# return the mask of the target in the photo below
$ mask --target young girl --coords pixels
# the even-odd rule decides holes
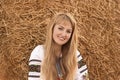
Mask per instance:
[[[87,71],[87,67],[83,61],[82,62],[82,58],[78,50],[77,49],[77,28],[75,19],[68,13],[58,13],[60,14],[56,14],[47,27],[48,29],[46,39],[46,41],[44,45],[38,45],[32,52],[29,61],[29,71],[28,80],[87,80],[86,77]]]

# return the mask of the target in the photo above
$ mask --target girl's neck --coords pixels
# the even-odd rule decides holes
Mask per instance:
[[[55,44],[55,49],[54,49],[56,53],[57,58],[58,57],[61,57],[62,53],[62,46],[60,45]]]

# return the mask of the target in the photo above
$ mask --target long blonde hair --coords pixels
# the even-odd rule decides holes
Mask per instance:
[[[41,66],[41,76],[43,80],[56,80],[57,78],[57,72],[55,64],[56,66],[56,58],[57,60],[56,53],[56,48],[55,44],[53,40],[52,33],[53,35],[53,29],[56,24],[61,22],[64,21],[69,21],[71,23],[73,30],[73,31],[69,40],[66,44],[62,45],[62,55],[61,64],[63,65],[64,73],[65,71],[64,76],[64,80],[73,80],[75,75],[75,73],[77,66],[77,59],[76,55],[77,45],[77,31],[76,22],[74,18],[68,13],[59,13],[55,15],[47,27],[48,28],[48,32],[46,37],[46,41],[44,46],[45,52],[44,58],[43,62]]]

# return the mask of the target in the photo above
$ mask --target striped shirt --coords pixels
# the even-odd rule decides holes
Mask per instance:
[[[41,71],[40,70],[43,58],[44,58],[44,50],[43,45],[39,45],[36,47],[35,48],[32,52],[29,60],[29,67],[28,80],[43,80],[40,78],[41,72],[40,74]],[[83,77],[84,77],[86,73],[88,73],[87,67],[83,61],[82,57],[81,56],[79,51],[76,52],[77,54],[78,68],[76,72],[75,80],[84,80]]]

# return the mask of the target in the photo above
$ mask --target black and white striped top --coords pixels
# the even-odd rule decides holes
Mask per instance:
[[[43,80],[40,78],[41,72],[40,74],[41,71],[40,70],[43,58],[44,58],[44,50],[43,45],[39,45],[32,51],[29,61],[29,69],[28,80]],[[83,61],[82,57],[81,56],[79,51],[75,52],[77,53],[78,63],[78,68],[76,74],[75,80],[83,80],[83,76],[87,73],[88,73],[87,67]]]

